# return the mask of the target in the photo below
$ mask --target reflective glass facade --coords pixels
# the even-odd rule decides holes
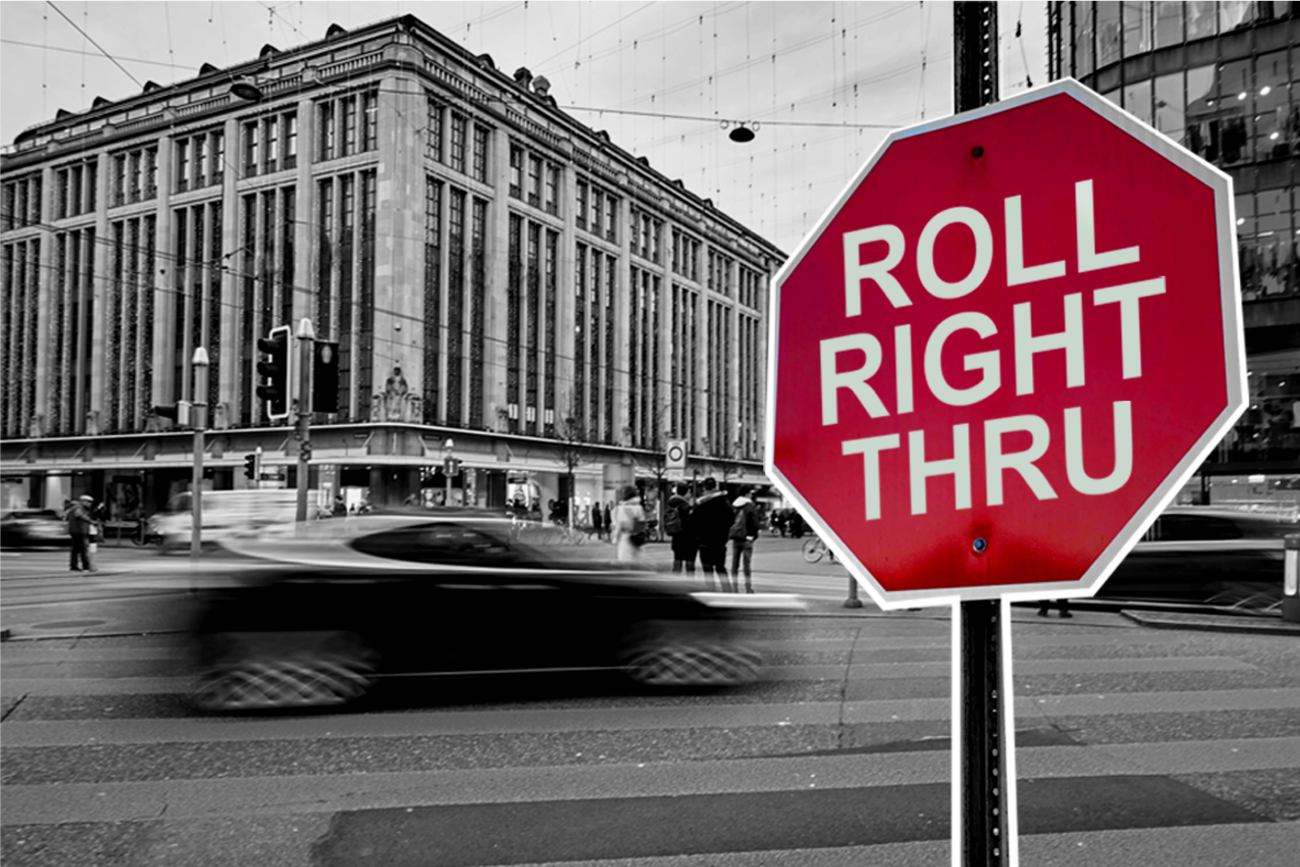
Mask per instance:
[[[1074,77],[1233,177],[1251,406],[1206,466],[1216,474],[1300,473],[1300,78],[1300,2],[1075,2],[1049,4],[1049,77]]]

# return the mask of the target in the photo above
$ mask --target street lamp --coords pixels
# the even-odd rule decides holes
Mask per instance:
[[[448,437],[443,444],[443,460],[444,464],[443,468],[445,480],[445,493],[444,506],[449,507],[452,505],[452,477],[456,468],[454,453],[454,440]]]
[[[200,557],[202,536],[202,502],[201,493],[205,445],[205,429],[207,421],[209,355],[204,347],[197,347],[192,359],[195,399],[192,406],[193,418],[193,463],[191,493],[191,512],[192,520],[190,553],[192,565],[196,565]]]

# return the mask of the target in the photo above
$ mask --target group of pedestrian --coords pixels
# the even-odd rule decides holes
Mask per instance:
[[[608,504],[603,504],[598,501],[590,507],[590,526],[595,537],[602,540],[612,539],[613,527],[613,507]]]
[[[673,555],[673,574],[695,575],[695,560],[698,555],[706,589],[740,593],[740,577],[743,572],[746,593],[753,593],[752,578],[753,545],[759,534],[760,522],[756,505],[744,488],[733,501],[712,476],[703,481],[701,495],[693,503],[689,496],[690,488],[686,483],[678,483],[666,505],[665,530],[670,536]],[[732,548],[731,571],[729,579],[726,563],[727,546],[730,541]]]

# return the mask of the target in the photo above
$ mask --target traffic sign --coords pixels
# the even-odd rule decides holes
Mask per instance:
[[[669,470],[684,470],[686,466],[686,440],[677,439],[668,441],[666,452],[666,468]]]
[[[1095,591],[1244,409],[1246,393],[1231,179],[1075,81],[1068,79],[974,111],[892,133],[805,239],[773,282],[769,368],[768,474],[883,607],[952,600],[995,599],[1005,594],[1084,595]]]

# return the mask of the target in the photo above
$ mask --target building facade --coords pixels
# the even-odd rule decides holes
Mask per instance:
[[[6,507],[56,507],[80,492],[149,513],[189,486],[193,435],[154,413],[202,395],[194,377],[207,377],[206,487],[295,486],[299,441],[289,420],[272,420],[258,396],[258,337],[309,318],[317,339],[338,345],[337,412],[311,416],[310,485],[325,506],[337,496],[379,504],[452,501],[498,508],[513,500],[609,501],[623,483],[664,479],[666,441],[684,439],[690,458],[682,473],[761,481],[767,286],[785,256],[773,245],[558,108],[543,78],[500,72],[489,55],[474,56],[411,15],[348,32],[335,25],[321,41],[283,51],[267,45],[255,61],[220,70],[206,63],[194,79],[68,114],[24,131],[3,155],[3,399],[0,416]],[[244,478],[247,454],[260,454],[261,479]],[[210,356],[207,368],[192,365],[199,347]]]
[[[1250,395],[1250,409],[1202,468],[1199,493],[1215,503],[1300,502],[1300,219],[1300,2],[1056,2],[1048,4],[1049,75],[1074,77],[1230,175],[1233,179]]]

